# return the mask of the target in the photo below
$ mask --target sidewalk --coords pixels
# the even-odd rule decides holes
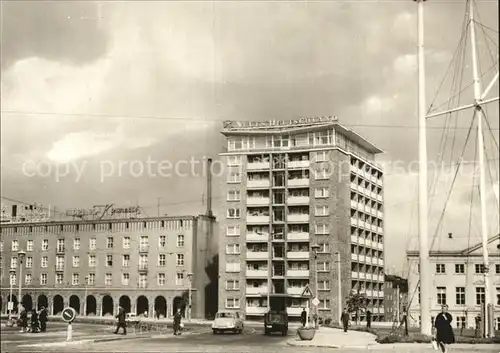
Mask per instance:
[[[376,336],[367,332],[349,331],[346,335],[342,330],[333,328],[319,327],[312,341],[301,341],[299,337],[290,340],[286,343],[291,346],[302,347],[334,348],[355,349],[374,351],[382,350],[387,351],[401,352],[408,349],[422,349],[422,352],[429,351],[433,351],[430,343],[408,343],[386,344],[380,344],[376,342]],[[452,344],[453,351],[468,352],[492,351],[496,349],[500,352],[500,345],[490,344]]]

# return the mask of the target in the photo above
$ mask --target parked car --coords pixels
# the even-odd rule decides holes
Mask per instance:
[[[274,332],[281,332],[282,336],[286,336],[288,331],[288,316],[286,312],[282,311],[270,311],[264,315],[264,331],[267,336]]]
[[[243,321],[240,316],[238,312],[221,311],[216,314],[212,327],[213,333],[215,334],[227,332],[231,332],[241,334],[244,328]]]
[[[139,322],[140,320],[140,318],[134,313],[127,313],[126,316],[126,322],[128,323],[135,324]]]

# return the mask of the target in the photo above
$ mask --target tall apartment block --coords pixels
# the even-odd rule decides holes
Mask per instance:
[[[384,313],[384,271],[382,171],[374,162],[374,156],[382,151],[356,133],[342,126],[334,116],[283,121],[245,122],[225,121],[222,133],[227,139],[227,151],[220,153],[226,166],[226,179],[224,183],[225,214],[221,222],[222,231],[219,241],[219,309],[240,311],[247,319],[263,316],[268,310],[286,310],[291,318],[298,318],[310,297],[303,295],[307,285],[320,304],[310,310],[321,318],[337,320],[346,299],[352,290],[359,290],[366,293],[374,320],[382,320]]]

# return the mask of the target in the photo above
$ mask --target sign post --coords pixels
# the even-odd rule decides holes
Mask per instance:
[[[312,297],[312,292],[309,286],[310,285],[306,285],[301,295],[303,297],[307,298],[306,315],[306,327],[309,327],[310,306],[310,301]]]
[[[66,307],[62,312],[62,320],[68,323],[67,332],[67,337],[66,341],[68,341],[68,342],[72,340],[72,322],[75,320],[76,316],[76,310],[70,307]]]

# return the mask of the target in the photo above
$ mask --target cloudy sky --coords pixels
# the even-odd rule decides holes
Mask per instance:
[[[412,162],[417,159],[416,3],[412,1],[232,1],[210,2],[140,1],[111,2],[2,2],[2,196],[22,201],[56,205],[58,210],[113,202],[120,205],[139,204],[147,215],[157,215],[157,198],[161,198],[161,214],[195,214],[203,211],[205,182],[200,165],[207,158],[218,158],[224,142],[219,132],[224,120],[290,119],[300,116],[337,115],[342,124],[358,131],[385,151],[378,161],[386,166],[385,189],[385,240],[402,251],[386,253],[389,268],[404,269],[404,249],[409,238],[417,236],[417,170]],[[465,1],[426,1],[426,66],[428,106],[436,98],[434,107],[446,108],[449,97],[471,83],[469,51],[459,51],[446,75],[462,33]],[[431,234],[435,233],[454,171],[451,166],[460,156],[473,114],[468,113],[430,120],[428,132],[430,161],[444,161],[436,188],[432,190]],[[453,232],[459,237],[468,237],[469,212],[475,166],[470,162],[459,173],[438,235]],[[478,34],[484,86],[494,77],[498,42],[498,4],[494,1],[476,2],[482,24]],[[487,110],[493,133],[485,128],[488,168],[498,180],[498,156],[492,136],[498,141],[498,109],[494,104]],[[158,174],[158,162],[171,163],[194,160],[195,174],[185,164],[177,164],[181,175]],[[498,227],[498,212],[491,191],[488,196],[490,231]],[[475,133],[471,134],[464,159],[474,161]],[[222,196],[217,193],[222,179],[216,177],[214,207],[218,217]],[[470,231],[474,242],[480,239],[477,211]],[[471,101],[471,87],[461,94],[462,103]],[[489,97],[498,96],[498,84],[494,86]],[[453,128],[443,135],[445,123]],[[151,165],[141,173],[140,165]]]

